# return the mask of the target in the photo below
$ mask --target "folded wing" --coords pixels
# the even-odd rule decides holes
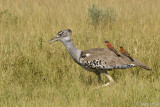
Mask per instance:
[[[83,64],[87,67],[93,69],[104,69],[108,70],[115,69],[124,69],[128,68],[133,67],[136,65],[132,63],[134,62],[131,62],[129,63],[124,60],[120,57],[119,57],[113,52],[107,49],[101,48],[93,48],[95,49],[86,50],[82,52],[81,57],[82,57],[81,62]]]

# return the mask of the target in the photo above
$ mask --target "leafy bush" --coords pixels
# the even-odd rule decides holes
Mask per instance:
[[[89,23],[95,27],[99,25],[105,25],[105,26],[110,23],[112,23],[115,19],[115,14],[114,10],[108,7],[104,8],[106,9],[101,9],[97,6],[94,4],[89,8],[88,7],[88,12],[89,20],[88,18]]]
[[[91,24],[95,25],[98,24],[99,24],[101,15],[102,15],[102,10],[98,8],[98,7],[93,4],[91,8],[88,9],[88,15],[91,22]]]

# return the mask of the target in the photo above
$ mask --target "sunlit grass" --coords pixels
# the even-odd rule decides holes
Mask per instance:
[[[159,13],[160,9],[160,2],[157,0],[148,1],[142,0],[141,1],[137,0],[107,0],[83,1],[65,0],[63,1],[55,0],[0,0],[0,55],[0,106],[81,106],[96,106],[123,107],[127,106],[131,107],[148,105],[151,106],[160,106],[160,101],[159,103],[160,95],[159,93],[160,89],[159,81],[160,73],[160,48],[159,50],[160,42],[160,17]],[[72,39],[76,47],[82,50],[92,48],[107,48],[103,42],[106,40],[110,41],[118,51],[120,45],[125,47],[131,54],[135,58],[141,61],[151,67],[153,71],[147,71],[140,68],[137,68],[122,70],[109,71],[109,74],[114,78],[115,82],[111,87],[95,89],[98,84],[96,75],[87,71],[86,71],[74,62],[66,51],[62,43],[56,42],[51,45],[47,44],[49,39],[56,35],[57,32],[69,28],[72,30]],[[116,18],[111,26],[97,25],[98,27],[94,27],[88,23],[88,9],[93,3],[102,9],[109,7],[113,9],[116,14]],[[109,82],[106,77],[102,76],[103,83]]]

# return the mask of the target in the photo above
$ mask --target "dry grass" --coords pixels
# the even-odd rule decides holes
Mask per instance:
[[[159,50],[160,42],[160,0],[104,0],[94,1],[58,0],[0,0],[0,27],[1,25],[0,34],[0,73],[0,106],[70,106],[104,106],[115,107],[156,106],[160,106],[160,86],[159,82],[160,78],[160,48]],[[92,73],[86,71],[76,64],[74,62],[66,51],[63,45],[59,42],[54,43],[53,45],[50,45],[46,42],[59,31],[69,28],[73,31],[72,38],[74,45],[83,50],[84,49],[99,47],[106,48],[104,44],[104,40],[108,40],[118,49],[119,45],[123,45],[133,56],[148,65],[154,70],[148,71],[139,68],[135,68],[126,70],[117,70],[109,72],[114,78],[116,82],[110,87],[106,88],[94,89],[97,85],[97,77]],[[116,12],[116,21],[110,26],[103,26],[99,25],[96,29],[87,23],[88,17],[87,10],[93,3],[101,8],[110,7]],[[104,83],[108,81],[103,75]]]

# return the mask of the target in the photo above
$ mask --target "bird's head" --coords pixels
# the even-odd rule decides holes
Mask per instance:
[[[70,29],[66,29],[68,30],[59,31],[56,36],[49,40],[50,44],[56,41],[60,41],[63,42],[71,40],[70,35],[71,37],[72,31]]]
[[[104,43],[109,43],[109,41],[104,41]]]
[[[120,46],[121,49],[124,47]]]

